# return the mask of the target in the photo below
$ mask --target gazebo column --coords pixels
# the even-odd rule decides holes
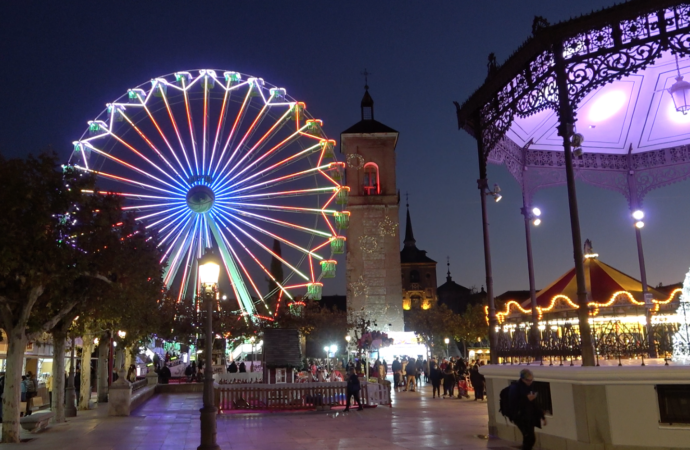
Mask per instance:
[[[589,321],[589,313],[584,268],[584,261],[575,183],[570,139],[573,133],[574,119],[573,108],[570,103],[565,62],[563,58],[563,43],[556,43],[553,48],[553,53],[555,62],[556,84],[558,92],[558,109],[559,119],[558,134],[562,137],[566,172],[566,179],[571,226],[571,230],[577,286],[579,330],[581,341],[582,362],[583,366],[595,366],[595,353]]]
[[[648,289],[644,256],[641,234],[641,228],[634,226],[635,231],[639,265],[640,267],[640,277],[642,288],[643,297],[645,304],[645,311],[647,338],[648,352],[650,358],[657,358],[657,354],[653,332],[651,308],[652,304],[651,299],[648,299]],[[628,155],[629,164],[628,177],[629,204],[631,215],[641,207],[640,200],[636,192],[636,186],[635,173],[632,168],[631,159],[632,145]]]
[[[529,194],[526,192],[523,184],[523,206],[520,210],[524,217],[527,255],[529,284],[531,305],[532,325],[531,335],[529,341],[535,351],[539,351],[540,336],[538,327],[539,315],[537,308],[536,293],[534,277],[534,271],[532,250],[531,237],[531,223],[532,216],[531,209],[531,202]],[[542,360],[541,352],[539,352],[538,360]]]
[[[484,250],[486,282],[486,289],[489,311],[489,328],[490,360],[491,364],[498,364],[497,347],[497,333],[496,328],[498,324],[494,299],[492,271],[490,247],[488,216],[486,201],[486,194],[488,190],[487,167],[487,157],[483,143],[480,115],[476,113],[475,117],[476,135],[478,154],[480,176],[477,182],[480,193]]]

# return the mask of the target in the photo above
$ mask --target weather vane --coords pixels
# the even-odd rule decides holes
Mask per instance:
[[[368,90],[369,86],[368,85],[368,75],[370,75],[372,74],[368,72],[366,68],[365,67],[364,72],[360,73],[365,77],[365,90]]]

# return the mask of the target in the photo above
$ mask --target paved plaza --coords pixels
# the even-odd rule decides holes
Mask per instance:
[[[380,407],[345,413],[341,411],[219,415],[218,420],[218,443],[223,450],[279,450],[394,449],[403,450],[430,446],[437,450],[471,450],[491,448],[498,450],[513,448],[507,442],[487,439],[487,403],[453,399],[431,399],[431,385],[421,388],[421,393],[404,392],[395,394],[393,407]],[[45,432],[33,435],[23,432],[24,443],[2,445],[3,450],[21,449],[26,450],[60,449],[99,450],[137,449],[142,450],[193,450],[199,446],[201,394],[158,394],[128,417],[107,417],[107,405],[103,405],[92,411],[80,412],[78,417],[70,419],[67,424],[53,425]]]

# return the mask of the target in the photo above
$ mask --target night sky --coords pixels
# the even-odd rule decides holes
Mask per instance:
[[[483,257],[475,141],[458,129],[452,100],[463,101],[485,80],[487,55],[494,51],[501,63],[530,35],[533,15],[542,15],[553,23],[615,3],[601,0],[485,1],[312,1],[97,1],[39,2],[27,0],[4,3],[0,10],[0,153],[9,158],[39,152],[51,145],[67,162],[74,141],[82,135],[87,121],[96,117],[108,102],[156,76],[183,70],[210,68],[236,71],[264,78],[267,82],[284,87],[292,97],[305,102],[311,114],[322,119],[329,138],[339,139],[339,133],[360,119],[359,104],[365,83],[361,74],[366,67],[377,120],[401,132],[397,152],[398,187],[403,195],[408,192],[417,245],[438,262],[439,284],[445,280],[446,256],[450,256],[453,279],[467,287],[484,285]],[[681,282],[690,265],[690,200],[688,196],[689,181],[651,192],[644,203],[647,216],[643,236],[649,284]],[[603,261],[639,279],[635,238],[625,199],[619,194],[579,184],[578,191],[583,239],[590,238]],[[497,183],[503,188],[503,201],[489,204],[496,295],[508,289],[528,289],[520,189],[504,167],[489,167],[490,184]],[[533,202],[543,210],[543,224],[532,233],[537,287],[543,287],[573,266],[566,186],[539,192]],[[339,278],[325,287],[325,293],[345,293],[343,270]],[[403,199],[400,224],[405,225]]]

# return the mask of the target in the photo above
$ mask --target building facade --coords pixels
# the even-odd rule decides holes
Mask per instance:
[[[412,226],[409,208],[407,203],[406,227],[404,245],[400,252],[402,289],[403,295],[402,300],[403,310],[421,309],[429,309],[438,303],[436,268],[437,262],[426,256],[426,251],[417,248]]]
[[[350,190],[348,208],[351,213],[347,239],[347,268],[346,272],[348,309],[374,321],[377,329],[388,331],[404,331],[402,308],[402,294],[399,246],[399,198],[396,182],[396,157],[395,152],[398,136],[398,132],[374,119],[374,102],[365,85],[365,93],[361,103],[361,120],[341,133],[341,152],[346,156],[346,183]]]

